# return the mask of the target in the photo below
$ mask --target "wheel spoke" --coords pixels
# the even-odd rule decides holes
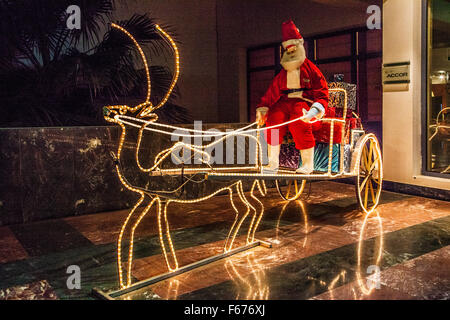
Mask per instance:
[[[364,202],[364,208],[368,209],[367,208],[368,196],[368,188],[366,184],[364,191],[365,189]]]
[[[368,186],[369,184],[369,186],[371,193],[372,199],[372,203],[375,204],[376,199],[372,183],[372,180],[370,180]]]
[[[369,169],[369,173],[374,169],[377,163],[378,162],[373,162]]]
[[[381,155],[378,148],[375,148],[374,157],[374,161],[371,167],[371,170],[375,169],[375,166],[378,166],[377,170],[377,174],[375,177],[373,174],[373,178],[378,184],[380,183],[381,173],[380,171],[381,167]]]
[[[370,140],[370,149],[369,154],[367,160],[367,162],[366,162],[368,166],[371,165],[372,158],[373,148],[373,144],[374,144],[372,140]]]
[[[366,176],[362,183],[361,182],[360,189],[363,190],[369,178],[369,176]]]
[[[361,166],[364,170],[364,172],[367,168],[367,159],[366,157],[367,153],[367,149],[366,145],[364,145],[361,157],[362,161],[361,162]]]

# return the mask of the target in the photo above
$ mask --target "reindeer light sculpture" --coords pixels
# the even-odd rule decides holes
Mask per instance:
[[[264,180],[274,180],[281,198],[287,201],[297,200],[302,193],[307,180],[329,180],[350,177],[354,177],[357,199],[362,210],[368,215],[373,212],[379,203],[382,188],[383,172],[382,158],[378,140],[375,135],[349,126],[348,107],[348,90],[335,83],[329,85],[330,99],[329,107],[342,109],[342,116],[325,118],[317,121],[321,131],[326,137],[316,158],[325,160],[318,162],[313,173],[309,174],[296,173],[288,168],[280,168],[276,174],[263,173],[263,154],[260,139],[260,132],[301,121],[301,117],[273,126],[262,128],[255,122],[236,130],[223,133],[184,128],[159,123],[155,111],[165,105],[171,95],[180,74],[180,59],[178,49],[173,39],[160,26],[155,25],[156,29],[173,50],[175,61],[175,71],[168,91],[159,103],[155,106],[151,102],[151,83],[149,67],[143,50],[134,37],[120,25],[112,24],[111,26],[127,35],[135,45],[144,63],[147,82],[147,94],[144,102],[134,107],[123,105],[105,106],[104,113],[106,121],[119,125],[121,132],[117,151],[113,156],[117,175],[125,188],[139,195],[139,199],[130,211],[120,230],[117,245],[117,261],[120,289],[108,292],[95,288],[94,293],[101,298],[112,299],[198,267],[260,245],[271,248],[270,243],[255,239],[255,234],[264,213],[264,206],[256,194],[257,190],[262,198],[268,193]],[[171,203],[191,204],[207,200],[224,192],[228,193],[231,207],[235,214],[235,218],[225,240],[223,253],[185,266],[179,266],[170,231],[168,216],[168,208]],[[152,207],[156,207],[156,215],[161,248],[168,269],[167,273],[132,284],[131,277],[133,261],[134,237],[136,229]],[[147,188],[133,185],[125,177],[121,162],[124,144],[127,139],[127,127],[139,128],[135,146],[135,165],[139,171],[147,176],[191,176],[175,190],[151,190]],[[211,154],[208,150],[230,137],[241,136],[255,143],[255,162],[254,166],[214,167],[210,165]],[[180,142],[176,142],[170,147],[158,153],[150,167],[146,168],[140,162],[143,134],[148,131],[165,135],[192,138],[199,137],[218,138],[206,146]],[[226,186],[216,188],[205,196],[190,200],[183,199],[175,194],[190,182],[200,183],[206,180],[225,180]],[[181,168],[162,168],[163,162],[169,157],[180,160],[176,155],[181,150],[188,150],[201,157],[203,167],[184,167],[184,162],[180,161]],[[245,220],[251,217],[247,232],[245,245],[233,249],[235,240]],[[131,229],[128,256],[125,269],[122,265],[122,242],[127,229]],[[244,194],[243,180],[252,181],[249,194]],[[245,209],[242,213],[235,204],[234,194]],[[296,187],[293,197],[289,192],[293,182]],[[197,175],[201,175],[204,180],[198,181],[192,180]],[[288,183],[287,193],[281,187],[284,182]],[[353,98],[353,108],[356,104],[356,94]],[[142,206],[143,210],[137,215],[137,209]],[[138,216],[132,224],[132,218]],[[168,130],[186,133],[175,133]],[[334,152],[336,146],[339,152]]]
[[[209,159],[210,155],[204,150],[217,144],[231,136],[239,135],[255,140],[258,145],[256,155],[260,160],[262,156],[258,138],[241,132],[246,128],[223,134],[221,138],[205,146],[191,145],[179,142],[175,143],[172,147],[162,151],[155,157],[153,166],[146,168],[141,164],[139,156],[144,130],[148,130],[168,135],[174,135],[168,129],[176,129],[195,133],[186,135],[193,138],[197,134],[210,136],[211,132],[188,129],[183,129],[172,126],[157,123],[158,117],[154,112],[167,102],[177,82],[180,72],[180,58],[178,49],[174,41],[158,24],[154,26],[173,50],[175,59],[175,71],[168,91],[160,102],[155,107],[151,101],[151,79],[148,63],[143,50],[132,34],[119,25],[112,23],[111,26],[127,35],[132,41],[136,47],[144,64],[147,82],[147,94],[144,102],[134,107],[123,105],[104,106],[104,114],[106,121],[120,126],[121,132],[117,152],[112,154],[114,160],[116,172],[123,186],[127,189],[139,195],[139,199],[130,211],[120,230],[117,243],[117,258],[119,290],[107,293],[95,288],[94,293],[100,297],[110,299],[124,294],[202,265],[260,245],[270,246],[269,244],[255,239],[255,233],[264,213],[264,207],[255,194],[256,187],[263,197],[267,191],[264,182],[255,180],[250,191],[250,199],[245,195],[241,180],[235,181],[225,187],[217,189],[205,196],[191,200],[184,200],[174,197],[172,192],[151,190],[132,185],[125,177],[121,163],[122,153],[127,137],[127,125],[140,129],[136,143],[136,165],[142,173],[159,176],[162,172],[160,166],[163,161],[181,149],[193,150],[194,154],[200,154],[204,159]],[[223,254],[212,257],[184,267],[179,266],[171,236],[168,218],[168,208],[170,203],[181,203],[190,204],[207,200],[222,192],[228,192],[231,207],[235,213],[235,219],[229,231],[225,242]],[[152,207],[156,207],[160,245],[168,268],[168,273],[133,284],[131,280],[131,276],[133,261],[134,237],[136,229]],[[244,221],[251,213],[252,217],[247,232],[246,245],[238,248],[232,249],[235,239]],[[131,230],[126,268],[122,266],[122,247],[127,228]],[[234,195],[238,195],[237,199],[242,202],[247,210],[242,215],[234,203]],[[212,168],[205,168],[185,169],[186,174],[205,171]],[[131,221],[140,206],[145,207],[131,226]],[[240,167],[237,169],[258,169],[258,163],[253,167]],[[175,174],[181,170],[176,169],[170,173]],[[179,189],[191,180],[187,180]]]

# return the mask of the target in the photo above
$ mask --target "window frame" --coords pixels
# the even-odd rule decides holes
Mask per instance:
[[[253,47],[247,48],[246,53],[246,72],[247,80],[246,78],[247,84],[247,119],[251,119],[251,98],[250,85],[251,73],[260,71],[273,70],[275,75],[281,70],[279,66],[280,63],[279,54],[277,54],[277,47],[281,44],[277,43],[270,43]],[[251,52],[265,49],[272,48],[274,49],[274,56],[275,60],[273,65],[260,67],[250,68],[250,60]]]
[[[308,45],[307,57],[316,65],[340,62],[350,62],[351,66],[351,83],[363,83],[362,79],[358,78],[360,69],[361,62],[364,62],[369,59],[378,58],[382,58],[382,50],[374,52],[362,52],[359,40],[360,35],[366,35],[368,31],[367,26],[352,28],[313,35],[305,38],[305,41]],[[278,52],[282,42],[275,42],[247,48],[247,116],[249,120],[251,118],[250,91],[250,73],[269,69],[274,71],[277,75],[281,70],[280,59]],[[350,34],[351,38],[351,51],[349,56],[345,56],[325,59],[317,59],[317,41],[316,40]],[[270,47],[274,47],[275,53],[275,65],[268,67],[250,68],[250,53],[253,51],[269,48]],[[367,103],[362,109],[361,107],[361,102],[357,102],[358,109],[357,111],[363,122],[368,120],[369,115]],[[361,98],[359,94],[357,99],[363,99],[367,100],[367,96]],[[359,87],[357,92],[360,92]]]
[[[431,0],[422,0],[422,25],[421,46],[422,50],[421,54],[422,58],[421,65],[422,94],[421,101],[421,161],[422,159],[421,174],[424,176],[436,177],[441,178],[450,179],[450,175],[431,171],[428,170],[428,152],[429,148],[428,135],[428,107],[431,102],[429,93],[431,89],[430,73],[431,69],[431,56],[430,52],[431,48],[431,20],[429,19],[431,16]]]

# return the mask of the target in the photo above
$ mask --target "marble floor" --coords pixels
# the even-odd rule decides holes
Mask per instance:
[[[450,299],[450,202],[436,200],[387,192],[383,192],[378,209],[366,217],[357,207],[354,186],[333,182],[315,182],[306,188],[300,200],[289,203],[281,200],[275,189],[269,189],[268,195],[261,199],[266,210],[255,238],[273,243],[273,248],[257,247],[157,283],[121,297],[127,299],[359,299]],[[20,225],[0,227],[0,299],[94,299],[91,292],[94,287],[109,290],[118,288],[116,244],[121,225],[129,212],[123,210]],[[222,252],[224,241],[235,217],[227,196],[219,196],[209,201],[196,204],[170,205],[168,218],[179,264],[183,266]],[[136,231],[135,236],[131,277],[133,283],[168,271],[160,246],[155,211],[149,212]],[[81,289],[69,289],[67,268],[72,265],[80,266]],[[245,243],[246,231],[252,216],[248,217],[236,238],[236,246]],[[124,269],[130,243],[126,240],[122,249]],[[130,235],[125,233],[124,240]]]

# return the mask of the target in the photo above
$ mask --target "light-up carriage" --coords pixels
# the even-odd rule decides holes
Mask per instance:
[[[282,198],[288,201],[299,199],[307,180],[328,180],[340,178],[355,177],[357,196],[360,205],[366,213],[371,212],[378,205],[382,184],[382,160],[378,141],[373,134],[365,134],[354,112],[356,104],[356,86],[336,82],[330,85],[330,101],[328,111],[323,119],[313,124],[317,145],[315,149],[315,171],[309,175],[295,173],[299,160],[299,154],[287,137],[280,154],[280,163],[283,167],[275,175],[263,174],[264,139],[261,133],[268,128],[261,128],[255,123],[228,132],[216,132],[172,126],[159,123],[155,110],[164,106],[176,83],[180,72],[180,62],[178,50],[172,38],[157,25],[155,26],[174,52],[175,60],[175,72],[168,92],[156,106],[151,103],[151,80],[147,61],[142,48],[129,32],[122,27],[112,24],[112,26],[126,34],[133,42],[142,58],[146,73],[148,88],[146,101],[134,107],[119,105],[105,107],[105,120],[120,126],[121,133],[117,150],[113,155],[116,171],[123,187],[139,195],[139,199],[130,211],[119,232],[117,251],[119,280],[120,289],[106,293],[99,289],[94,289],[95,295],[108,299],[115,298],[157,282],[217,260],[260,245],[270,247],[270,243],[255,239],[255,235],[264,213],[264,205],[259,199],[267,194],[265,181],[273,179]],[[168,206],[172,203],[191,205],[228,192],[230,203],[230,211],[235,213],[235,219],[224,242],[223,253],[185,266],[179,266],[175,248],[171,237]],[[158,227],[160,243],[167,267],[168,273],[132,284],[133,250],[135,230],[152,208],[156,208],[156,222]],[[220,166],[210,162],[213,152],[211,148],[233,138],[245,138],[255,148],[251,152],[255,162],[241,166]],[[194,138],[194,144],[180,141],[167,144],[150,162],[142,163],[140,158],[150,157],[143,152],[142,144],[149,132],[171,138],[178,137]],[[131,183],[127,173],[132,172],[148,179],[179,177],[179,185],[169,188],[165,184]],[[185,186],[189,184],[211,183],[198,198],[186,198]],[[134,169],[125,168],[123,164],[123,152],[125,148],[132,149],[135,155],[133,163]],[[243,245],[236,247],[235,239],[247,218],[249,223]],[[124,261],[123,242],[127,234],[129,238],[128,259]],[[210,144],[195,144],[195,137],[214,139]],[[201,156],[199,165],[188,165],[186,160],[191,160],[194,155]],[[239,201],[247,209],[239,210],[236,205]],[[129,134],[131,129],[137,129],[137,137]],[[192,156],[184,159],[185,150],[191,152]],[[245,189],[246,181],[250,186],[248,193]],[[144,208],[140,213],[138,207]]]
[[[283,199],[289,201],[297,200],[303,192],[307,181],[316,180],[327,180],[354,177],[357,197],[360,207],[367,213],[373,211],[378,204],[382,188],[383,173],[381,152],[379,143],[375,135],[370,133],[365,133],[356,111],[356,85],[335,82],[329,84],[329,109],[323,118],[312,125],[316,143],[314,158],[314,172],[310,174],[296,174],[295,170],[301,163],[299,152],[295,147],[289,132],[284,139],[280,154],[280,169],[276,175],[260,174],[261,165],[257,168],[257,172],[237,173],[227,173],[213,172],[207,173],[209,179],[252,179],[275,180],[276,188]]]

